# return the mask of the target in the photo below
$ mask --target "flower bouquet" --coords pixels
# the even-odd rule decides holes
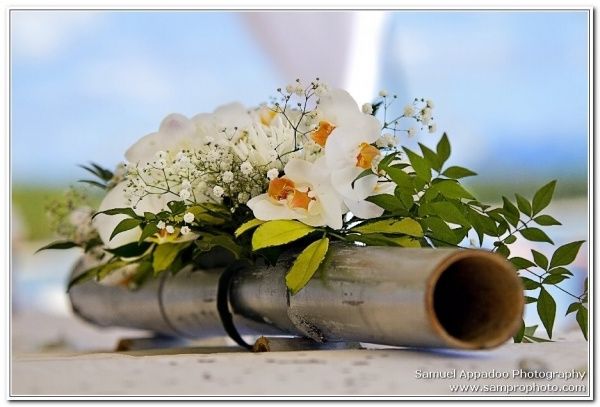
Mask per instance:
[[[502,196],[502,206],[494,207],[480,202],[459,180],[477,175],[465,167],[445,165],[452,152],[448,136],[443,133],[433,149],[419,142],[419,152],[401,145],[406,138],[437,131],[432,115],[433,101],[417,98],[405,106],[401,115],[389,118],[389,107],[399,99],[383,90],[373,102],[359,107],[350,94],[342,89],[331,89],[318,79],[308,83],[298,81],[280,90],[269,103],[249,109],[236,102],[190,118],[177,114],[168,115],[157,131],[142,138],[125,152],[126,161],[112,171],[95,164],[83,167],[96,178],[82,181],[106,191],[97,210],[81,204],[86,198],[79,192],[71,192],[64,204],[52,206],[55,223],[63,238],[43,249],[82,248],[95,264],[70,280],[69,287],[94,279],[105,285],[123,285],[133,290],[165,273],[175,274],[186,268],[202,268],[220,258],[228,259],[221,265],[237,262],[276,264],[284,252],[293,253],[284,281],[290,297],[299,294],[325,262],[336,243],[354,246],[386,246],[434,250],[441,247],[483,247],[510,260],[527,291],[525,303],[534,303],[547,334],[551,339],[557,306],[547,287],[554,286],[574,299],[567,312],[573,315],[587,338],[587,282],[581,295],[572,294],[560,286],[573,275],[567,266],[574,261],[583,241],[568,243],[547,254],[532,250],[530,259],[511,255],[511,247],[518,239],[555,244],[542,228],[561,224],[543,211],[552,199],[556,180],[543,186],[529,199],[516,193],[515,200]],[[535,335],[536,327],[522,324],[513,339],[518,342],[544,341]]]

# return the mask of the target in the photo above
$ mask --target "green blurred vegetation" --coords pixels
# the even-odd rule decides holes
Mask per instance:
[[[64,185],[49,186],[31,185],[13,185],[11,197],[13,215],[18,217],[23,227],[23,238],[30,240],[40,240],[52,238],[54,234],[50,228],[47,213],[48,206],[60,200],[69,187]],[[99,204],[102,195],[102,191],[98,190],[93,191],[83,186],[82,189],[89,190],[90,201],[95,205]]]
[[[531,199],[534,192],[543,185],[552,179],[548,179],[543,181],[517,180],[513,182],[497,182],[483,183],[481,177],[473,177],[473,180],[466,179],[462,181],[474,194],[478,198],[483,202],[492,203],[500,202],[502,196],[506,196],[514,200],[515,192]],[[579,197],[586,197],[588,190],[588,185],[586,179],[576,178],[559,178],[554,195],[554,199],[563,199]]]

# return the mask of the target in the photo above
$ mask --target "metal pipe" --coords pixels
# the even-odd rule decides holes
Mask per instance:
[[[506,342],[519,329],[524,305],[523,287],[512,265],[500,256],[480,250],[442,249],[419,249],[353,246],[333,248],[321,269],[298,295],[290,296],[285,286],[284,276],[293,260],[292,256],[285,257],[274,267],[258,266],[236,273],[231,283],[229,297],[236,327],[243,334],[285,334],[307,337],[319,342],[334,341],[353,341],[400,346],[437,347],[468,349],[492,348]],[[75,312],[89,321],[104,326],[114,325],[146,329],[169,334],[197,338],[224,334],[215,303],[219,270],[183,270],[175,276],[167,274],[132,293],[121,287],[107,287],[91,282],[72,288],[70,296]]]

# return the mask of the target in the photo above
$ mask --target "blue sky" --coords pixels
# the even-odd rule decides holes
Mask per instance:
[[[267,100],[274,90],[294,78],[284,78],[273,61],[247,29],[239,14],[216,12],[13,12],[11,19],[11,115],[12,169],[15,182],[66,183],[82,176],[76,164],[93,161],[111,166],[119,162],[126,148],[138,138],[156,129],[162,118],[172,111],[192,115],[236,99],[251,106]],[[378,74],[380,85],[408,100],[417,95],[432,98],[436,103],[435,117],[440,130],[447,130],[453,142],[455,163],[467,165],[490,179],[578,177],[584,179],[587,172],[587,15],[582,12],[522,13],[396,12],[387,17]],[[424,136],[426,143],[431,144],[436,140]],[[310,56],[310,48],[298,51]]]

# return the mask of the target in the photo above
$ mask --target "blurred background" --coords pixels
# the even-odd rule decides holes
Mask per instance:
[[[110,168],[122,160],[124,151],[140,137],[157,129],[162,118],[173,111],[188,115],[211,111],[218,105],[236,100],[252,106],[266,101],[278,88],[300,77],[309,81],[317,76],[332,85],[347,88],[360,104],[373,100],[380,88],[398,96],[397,110],[417,96],[435,101],[434,117],[440,133],[400,142],[410,145],[420,141],[434,146],[443,130],[449,134],[453,149],[451,163],[472,169],[480,174],[468,184],[483,201],[497,202],[501,194],[519,192],[530,198],[537,187],[557,178],[556,201],[548,211],[564,224],[548,231],[557,244],[588,238],[588,13],[567,11],[504,12],[454,11],[273,12],[12,11],[10,17],[11,55],[12,291],[14,315],[30,312],[69,315],[64,283],[78,253],[74,250],[33,254],[35,250],[53,238],[45,216],[45,206],[85,174],[77,165],[93,161]],[[575,277],[564,287],[579,295],[587,272],[587,243],[573,266]],[[562,318],[570,299],[555,291],[558,302],[557,326],[564,330],[574,325],[573,316]],[[548,251],[550,246],[523,244],[512,252],[529,257],[531,247]],[[535,312],[527,314],[528,324],[536,323]]]

